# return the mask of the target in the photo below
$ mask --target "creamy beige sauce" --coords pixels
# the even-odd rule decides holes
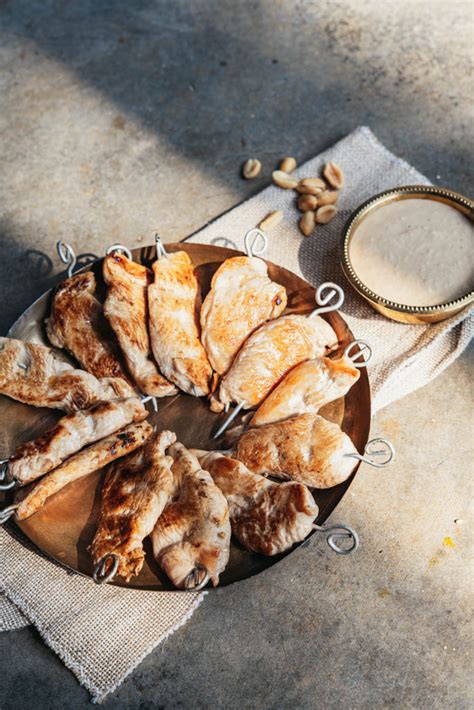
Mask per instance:
[[[409,198],[386,204],[367,216],[356,230],[350,243],[349,254],[354,270],[364,285],[381,297],[404,305],[419,306],[431,306],[441,304],[462,297],[474,288],[474,227],[472,222],[458,210],[446,204],[429,199]]]

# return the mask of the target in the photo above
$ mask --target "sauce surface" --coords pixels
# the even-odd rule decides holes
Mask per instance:
[[[386,204],[367,216],[354,233],[349,248],[349,253],[353,268],[364,285],[381,297],[408,306],[434,306],[462,297],[474,288],[474,225],[466,216],[451,206],[431,199],[409,198]]]

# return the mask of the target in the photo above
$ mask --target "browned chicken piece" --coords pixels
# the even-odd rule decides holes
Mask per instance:
[[[118,347],[103,314],[103,307],[94,294],[96,287],[95,276],[90,270],[73,276],[60,283],[53,293],[50,317],[46,321],[46,331],[51,344],[59,348],[64,348],[72,354],[85,370],[98,377],[117,377],[128,379],[119,359]]]
[[[266,321],[278,317],[286,307],[287,297],[285,288],[269,279],[266,264],[261,258],[242,256],[230,258],[224,261],[213,276],[210,290],[203,303],[201,310],[202,341],[213,369],[220,375],[224,375],[230,367],[236,354],[247,338],[257,327]]]
[[[359,378],[361,372],[346,358],[331,359],[324,357],[305,361],[294,367],[289,372],[276,388],[267,396],[253,416],[250,422],[250,426],[257,426],[280,421],[299,414],[315,414],[325,405],[346,394]]]
[[[294,480],[316,488],[324,489],[340,484],[349,477],[357,463],[353,455],[358,453],[351,440],[338,426],[318,415],[305,414],[288,419],[282,422],[269,424],[248,430],[238,441],[234,455],[239,460],[256,473],[272,475],[277,478]]]
[[[139,398],[128,398],[101,403],[88,410],[84,410],[70,414],[64,417],[51,429],[33,440],[18,447],[8,463],[8,478],[17,480],[22,486],[29,483],[55,468],[69,457],[88,445],[94,443],[132,423],[144,420],[149,414]]]
[[[185,392],[197,396],[204,396],[210,392],[213,376],[213,372],[204,349],[200,341],[198,323],[201,301],[200,290],[190,258],[183,250],[158,259],[153,263],[154,281],[148,288],[149,321],[152,347],[154,356],[163,375]]]
[[[134,396],[135,392],[127,382],[120,378],[97,378],[93,375],[82,370],[75,369],[69,364],[57,358],[51,349],[40,344],[32,343],[0,336],[0,393],[31,406],[61,409],[69,412],[87,408],[102,401]]]
[[[158,397],[164,397],[176,394],[178,390],[160,374],[158,367],[152,356],[148,325],[147,287],[152,278],[151,273],[145,266],[129,260],[125,255],[114,253],[105,257],[103,267],[104,280],[108,286],[107,296],[104,305],[104,313],[116,336],[130,372],[141,391],[147,395]]]
[[[221,381],[218,397],[212,397],[211,406],[212,411],[221,411],[226,404],[244,402],[244,409],[250,409],[259,405],[269,393],[293,367],[302,361],[324,355],[337,345],[337,336],[329,324],[318,316],[311,318],[301,315],[288,315],[264,324],[251,334],[238,353],[230,369]]]
[[[178,493],[177,497],[165,510],[158,520],[151,536],[154,558],[176,587],[188,589],[201,587],[209,577],[215,587],[228,561],[231,535],[228,506],[225,498],[208,473],[202,470],[196,457],[179,443],[170,448],[169,452],[174,459],[173,472]]]
[[[226,497],[228,503],[232,532],[242,545],[248,550],[267,555],[279,554],[290,548],[294,544],[303,540],[311,531],[314,521],[318,514],[318,508],[307,486],[296,482],[276,483],[252,472],[242,463],[220,452],[194,451],[202,467],[210,473],[214,481]]]
[[[31,516],[43,506],[48,498],[62,489],[71,482],[88,475],[140,447],[151,436],[153,429],[147,422],[143,421],[137,424],[132,424],[118,432],[99,441],[84,449],[68,459],[62,464],[39,480],[24,498],[22,492],[18,494],[17,499],[20,503],[15,515],[18,520],[22,520]]]
[[[168,431],[164,431],[150,439],[148,444],[138,451],[110,467],[107,472],[102,491],[100,518],[95,536],[90,548],[95,566],[108,554],[115,554],[119,561],[117,574],[127,581],[139,574],[144,562],[143,540],[152,532],[156,522],[174,491],[174,478],[171,471],[173,459],[165,454],[166,450],[176,440],[175,433]]]

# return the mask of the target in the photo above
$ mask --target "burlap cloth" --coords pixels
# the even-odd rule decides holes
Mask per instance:
[[[1,589],[6,595],[0,598],[0,629],[9,630],[33,623],[49,646],[55,651],[97,701],[116,688],[149,652],[187,620],[202,600],[203,594],[137,592],[110,587],[98,587],[88,580],[66,571],[36,552],[10,528],[0,531],[1,551]],[[380,144],[368,128],[361,127],[322,154],[300,167],[295,174],[299,176],[316,176],[325,162],[332,159],[343,168],[347,182],[338,202],[338,215],[327,225],[319,227],[311,238],[303,237],[297,227],[298,214],[293,191],[269,187],[190,237],[193,242],[214,244],[242,249],[245,232],[256,225],[270,210],[283,209],[286,218],[270,235],[266,258],[299,274],[314,285],[330,280],[346,286],[339,262],[338,244],[344,221],[360,203],[384,189],[407,184],[430,184],[427,179],[404,161],[396,157]],[[375,411],[429,382],[458,357],[470,340],[473,330],[473,310],[433,326],[409,326],[389,321],[376,313],[348,287],[342,313],[356,337],[367,340],[373,348],[374,357],[370,365],[370,377]]]

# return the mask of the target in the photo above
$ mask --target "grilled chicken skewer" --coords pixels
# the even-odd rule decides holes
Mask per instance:
[[[122,457],[140,447],[152,434],[152,427],[144,421],[137,424],[132,424],[118,432],[95,443],[66,460],[63,464],[46,475],[23,497],[21,493],[17,497],[18,505],[15,515],[18,520],[26,519],[39,510],[50,496],[57,492],[73,481],[83,477],[105,466],[116,459]]]
[[[186,252],[178,251],[158,259],[153,263],[154,281],[148,288],[149,323],[153,354],[163,375],[185,392],[197,396],[204,396],[210,392],[213,376],[213,372],[199,337],[198,321],[201,304],[200,288],[190,259]]]
[[[173,459],[165,454],[166,450],[176,439],[175,434],[169,431],[164,431],[152,438],[143,448],[110,467],[107,471],[102,491],[101,509],[98,527],[90,549],[95,566],[99,565],[104,558],[114,555],[118,562],[117,574],[127,582],[134,576],[139,574],[144,562],[143,539],[152,532],[156,522],[169,500],[175,488],[174,478],[171,469]]]
[[[258,406],[287,373],[293,367],[303,361],[323,355],[337,346],[337,336],[329,324],[320,317],[308,318],[302,315],[288,315],[264,324],[251,334],[238,353],[230,369],[221,381],[218,396],[213,396],[210,407],[214,411],[222,411],[224,406],[234,402],[248,409]]]
[[[104,317],[102,305],[94,295],[96,287],[95,275],[90,271],[73,275],[61,283],[53,293],[50,317],[46,321],[46,331],[51,344],[59,348],[65,348],[74,356],[84,369],[97,377],[117,377],[128,379],[120,361],[118,348],[113,335]]]
[[[261,426],[265,424],[281,421],[295,415],[304,414],[315,414],[326,404],[344,396],[359,378],[360,372],[348,358],[331,359],[324,357],[305,361],[291,369],[282,381],[264,400],[251,419],[250,426]]]
[[[154,558],[176,587],[187,589],[198,589],[205,585],[209,578],[216,587],[229,558],[231,532],[230,527],[228,506],[225,497],[213,481],[209,473],[201,469],[198,459],[182,445],[177,443],[168,450],[174,461],[172,468],[178,495],[168,506],[158,520],[151,536]]]
[[[318,508],[307,486],[296,482],[276,483],[252,472],[242,463],[220,452],[213,452],[192,450],[205,470],[210,473],[214,481],[226,497],[228,503],[232,533],[247,550],[267,555],[279,554],[290,548],[295,543],[304,540],[311,531],[314,521],[318,514]]]
[[[70,456],[78,452],[84,447],[102,439],[130,424],[144,420],[149,414],[138,397],[100,403],[89,410],[79,411],[65,416],[50,430],[17,448],[14,454],[8,461],[7,478],[15,480],[21,485],[27,484],[54,469]]]
[[[268,474],[277,478],[294,480],[321,489],[332,487],[346,480],[352,472],[357,462],[358,453],[351,440],[337,425],[318,415],[303,414],[277,423],[273,423],[248,430],[238,441],[233,455],[255,473]]]
[[[152,355],[147,323],[148,319],[147,287],[152,279],[151,272],[144,266],[128,259],[125,255],[116,252],[105,257],[103,265],[104,279],[108,287],[107,295],[104,305],[104,314],[115,333],[130,372],[141,391],[147,395],[158,397],[163,397],[176,394],[178,390],[174,385],[166,380],[160,373]]]
[[[256,328],[266,321],[278,317],[286,307],[287,297],[285,288],[269,279],[267,266],[263,260],[255,257],[242,256],[226,259],[217,270],[212,279],[211,288],[204,301],[201,310],[202,341],[213,369],[221,376],[225,374],[231,366],[236,354],[247,338]]]
[[[57,358],[51,349],[42,345],[0,336],[0,393],[19,401],[33,406],[60,409],[69,412],[87,408],[102,401],[125,397],[133,397],[135,393],[131,386],[121,378],[97,378],[93,375],[82,370],[75,369],[69,364]]]

